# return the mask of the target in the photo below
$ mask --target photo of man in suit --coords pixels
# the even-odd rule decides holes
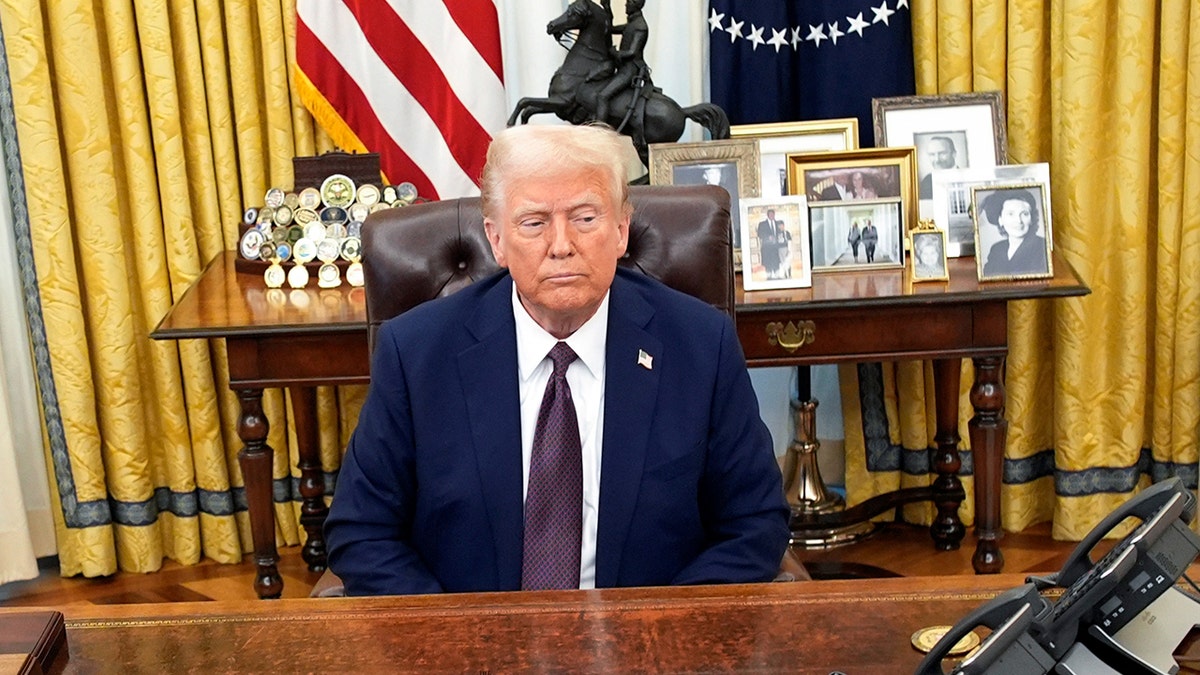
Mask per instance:
[[[923,175],[920,180],[918,192],[919,199],[932,199],[932,175],[935,170],[958,168],[958,150],[954,141],[949,134],[937,134],[929,136],[924,142],[922,152],[918,159],[918,165]]]
[[[831,183],[825,187],[816,195],[816,199],[820,201],[829,201],[855,199],[850,184],[850,172],[841,171],[833,174]]]
[[[770,581],[775,576],[789,540],[787,505],[770,435],[762,422],[736,332],[728,315],[641,274],[616,266],[627,247],[631,212],[621,148],[626,138],[599,126],[524,125],[503,129],[494,137],[483,172],[481,204],[486,234],[501,271],[444,298],[430,301],[381,324],[373,351],[370,389],[347,451],[325,528],[330,569],[343,579],[348,594],[396,594]]]
[[[760,248],[760,259],[768,279],[776,279],[787,278],[791,276],[790,264],[791,260],[790,251],[791,234],[787,230],[784,221],[776,218],[775,209],[768,209],[764,220],[759,222],[756,229]]]

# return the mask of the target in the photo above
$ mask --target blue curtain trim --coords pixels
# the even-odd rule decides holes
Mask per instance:
[[[1135,465],[1127,467],[1094,467],[1079,471],[1064,471],[1056,469],[1054,449],[1046,449],[1026,458],[1003,460],[1002,479],[1004,484],[1024,484],[1049,476],[1054,476],[1056,494],[1063,497],[1082,496],[1101,493],[1132,493],[1142,476],[1149,475],[1155,483],[1176,475],[1191,489],[1196,489],[1199,477],[1198,465],[1155,461],[1149,448],[1143,448]],[[884,405],[882,365],[878,362],[857,364],[860,403],[867,469],[873,472],[890,472],[899,471],[916,476],[932,473],[933,449],[910,449],[891,443],[888,422]],[[973,452],[959,451],[961,464],[960,475],[973,475]]]
[[[156,489],[153,498],[144,501],[130,502],[113,499],[80,503],[76,503],[71,495],[71,505],[79,523],[69,527],[90,527],[114,524],[129,526],[145,526],[155,523],[160,513],[170,513],[177,517],[187,518],[195,517],[201,513],[214,516],[227,516],[249,510],[244,488],[239,487],[223,491],[214,491],[199,489],[189,492],[176,492],[164,487]],[[299,478],[292,477],[273,480],[273,501],[277,503],[300,502]],[[336,482],[337,472],[323,473],[324,490],[327,495],[331,495]]]

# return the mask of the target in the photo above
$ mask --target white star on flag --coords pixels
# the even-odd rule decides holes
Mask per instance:
[[[788,42],[786,36],[787,29],[782,30],[782,31],[772,28],[772,37],[766,43],[774,46],[777,54],[782,47],[786,46]]]
[[[653,357],[644,350],[639,349],[639,352],[637,360],[637,364],[648,370],[652,370]]]
[[[722,24],[725,14],[716,12],[715,8],[711,9],[711,14],[708,20],[710,27],[710,32],[719,30],[723,30]]]
[[[752,49],[755,50],[761,45],[765,43],[762,36],[765,27],[757,27],[751,24],[751,30],[750,34],[747,38],[753,45]]]
[[[863,29],[869,26],[870,22],[865,21],[861,12],[855,17],[847,17],[850,25],[847,30],[848,33],[858,33],[860,37],[863,37]]]
[[[836,21],[829,25],[829,37],[834,45],[836,45],[839,37],[845,35],[839,30],[838,25],[839,22]]]
[[[730,40],[732,44],[737,38],[742,37],[741,30],[744,21],[738,21],[730,17],[730,26],[724,30],[730,34]]]
[[[877,23],[882,21],[886,25],[890,25],[888,18],[896,12],[888,8],[886,0],[884,0],[878,8],[872,7],[871,10],[875,15],[871,23]]]
[[[809,35],[804,39],[813,41],[819,49],[821,40],[828,39],[824,32],[824,28],[823,24],[814,26],[810,24],[809,27]]]

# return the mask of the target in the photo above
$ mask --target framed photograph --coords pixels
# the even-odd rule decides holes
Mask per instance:
[[[947,170],[935,172],[933,176],[933,219],[938,228],[947,233],[947,253],[950,258],[975,255],[975,221],[970,210],[972,187],[1030,182],[1046,186],[1045,219],[1046,238],[1053,250],[1053,222],[1051,204],[1049,197],[1050,168],[1048,163],[1031,164]]]
[[[897,201],[876,200],[872,201],[825,202],[821,204],[809,203],[809,216],[813,272],[851,270],[870,268],[900,268],[904,265],[903,250],[905,238],[901,204]]]
[[[937,229],[917,229],[910,232],[911,239],[912,263],[911,278],[913,282],[940,281],[945,281],[949,279],[946,249],[946,233]]]
[[[1017,183],[1019,184],[978,186],[972,189],[972,211],[976,217],[976,262],[979,281],[1047,278],[1053,276],[1051,251],[1046,224],[1046,207],[1048,195],[1045,185],[1037,183]]]
[[[735,269],[740,269],[741,233],[739,199],[760,196],[758,147],[752,138],[682,143],[651,144],[649,148],[650,180],[651,185],[686,185],[707,184],[718,185],[726,189],[731,198],[731,221]]]
[[[995,167],[1006,163],[1006,125],[1001,91],[940,95],[879,98],[871,100],[875,141],[878,147],[912,146],[916,148],[916,163],[918,175],[918,202],[920,218],[933,218],[933,175],[936,171],[960,168]]]
[[[765,197],[788,196],[786,161],[788,154],[858,149],[858,118],[841,118],[825,120],[739,125],[730,127],[730,133],[733,138],[755,138],[758,143],[760,175],[760,196]]]
[[[740,200],[742,278],[745,290],[750,290],[812,287],[807,200],[802,196],[776,196],[778,197],[744,198]]]

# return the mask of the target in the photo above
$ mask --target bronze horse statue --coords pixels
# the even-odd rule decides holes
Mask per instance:
[[[589,75],[602,68],[612,71],[614,63],[611,53],[612,41],[609,31],[612,20],[610,10],[590,0],[574,0],[563,14],[548,23],[547,32],[560,42],[569,30],[579,31],[562,64],[551,80],[548,98],[522,97],[508,120],[508,126],[527,122],[532,115],[551,112],[574,125],[596,120],[597,95],[608,80],[589,81]],[[729,123],[723,109],[707,102],[682,109],[675,101],[647,83],[645,89],[627,88],[614,96],[610,103],[607,118],[601,121],[629,136],[643,163],[648,166],[648,144],[678,141],[689,119],[708,129],[713,139],[729,139]]]

